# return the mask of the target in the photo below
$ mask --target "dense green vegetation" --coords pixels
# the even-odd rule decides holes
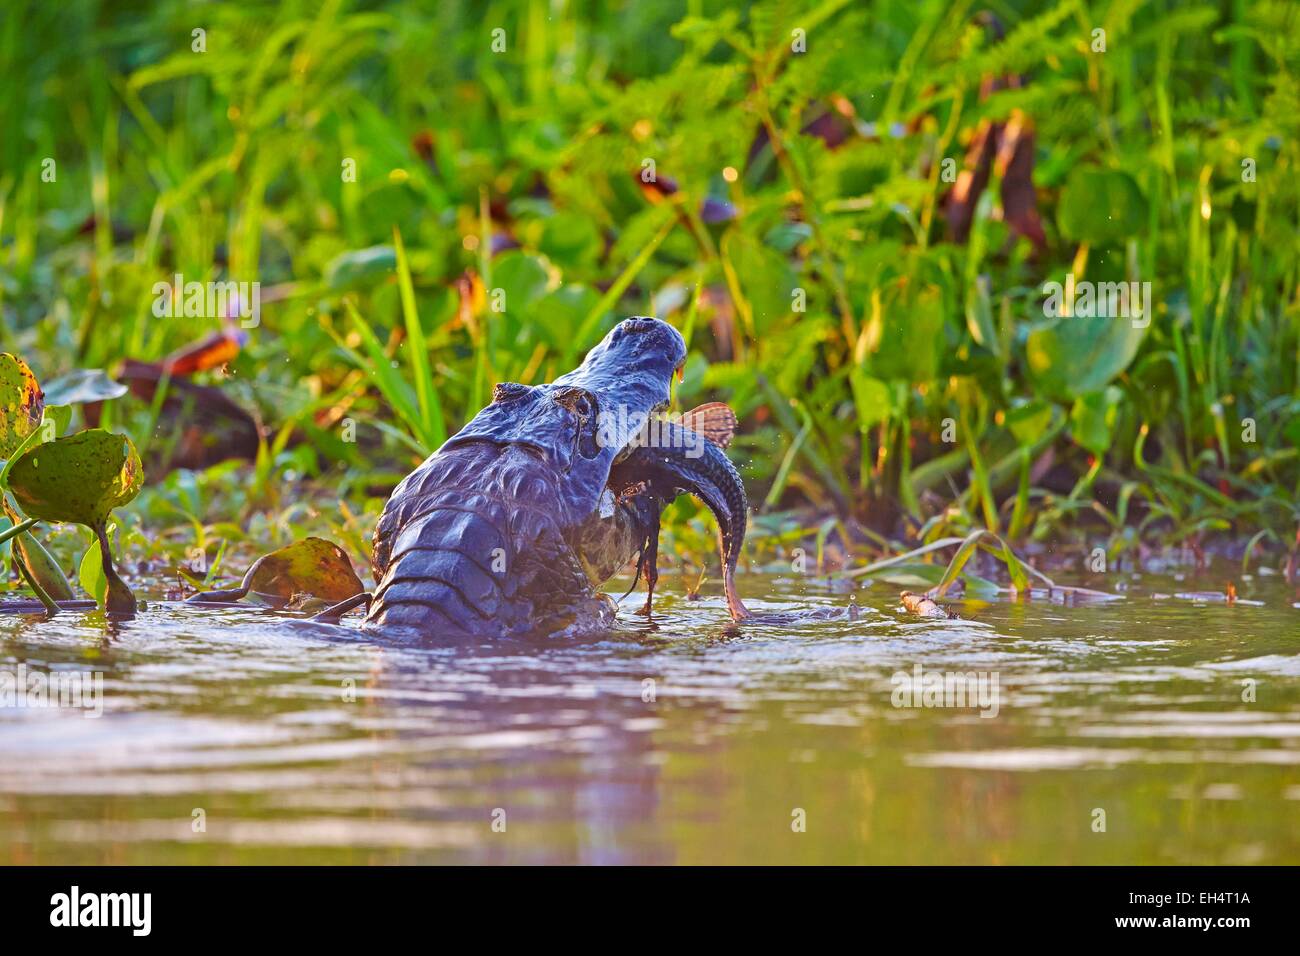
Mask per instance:
[[[120,516],[124,541],[160,557],[246,540],[256,551],[318,529],[361,556],[388,488],[486,401],[495,381],[542,382],[567,369],[620,316],[653,313],[678,325],[692,346],[677,405],[725,399],[742,419],[734,454],[758,509],[757,548],[806,539],[866,553],[986,528],[1018,541],[1086,535],[1117,553],[1147,542],[1198,545],[1215,532],[1282,550],[1297,529],[1300,421],[1300,8],[1288,0],[1053,2],[964,2],[559,3],[507,0],[478,5],[404,3],[54,4],[17,0],[0,29],[0,350],[23,355],[44,383],[69,370],[157,360],[223,326],[221,318],[157,317],[155,282],[229,280],[261,283],[262,316],[228,365],[198,375],[255,414],[263,433],[253,461],[161,475],[162,445],[184,430],[159,393],[104,404],[101,423],[133,437],[153,482]],[[1048,315],[1044,283],[1150,282],[1150,308],[1143,316]],[[676,505],[663,551],[711,552],[707,518]]]

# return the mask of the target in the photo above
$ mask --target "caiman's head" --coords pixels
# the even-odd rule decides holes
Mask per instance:
[[[379,583],[368,621],[417,629],[432,634],[508,632],[550,626],[549,619],[563,619],[567,608],[594,601],[590,568],[577,558],[574,542],[600,511],[613,464],[629,454],[648,417],[669,407],[671,376],[683,366],[687,351],[681,334],[655,318],[633,317],[622,322],[589,352],[579,367],[548,384],[533,386],[510,383],[497,384],[491,402],[394,490],[375,533],[374,566]]]
[[[626,455],[650,415],[668,410],[672,374],[681,369],[687,355],[683,337],[668,324],[651,317],[631,317],[620,323],[589,351],[580,366],[548,384],[531,386],[503,382],[494,388],[493,401],[443,447],[449,449],[465,443],[483,440],[532,448],[543,457],[560,479],[557,498],[576,521],[586,519],[597,507],[614,461]]]

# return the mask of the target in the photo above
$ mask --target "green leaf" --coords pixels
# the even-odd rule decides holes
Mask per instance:
[[[942,578],[943,568],[936,564],[914,562],[895,565],[872,576],[876,580],[903,587],[919,587],[928,589],[938,584]]]
[[[539,258],[514,250],[499,255],[492,264],[492,290],[488,290],[489,303],[498,288],[504,293],[504,310],[506,314],[521,318],[527,316],[533,305],[545,295],[550,281],[550,275],[544,263]]]
[[[245,583],[252,591],[287,598],[299,593],[307,593],[326,600],[339,601],[362,592],[364,588],[345,552],[335,543],[316,537],[309,537],[264,556],[255,563],[246,576]]]
[[[603,241],[598,227],[590,216],[562,212],[542,220],[538,247],[551,261],[566,271],[588,270],[596,264],[603,249]],[[495,279],[497,275],[495,264],[492,272]]]
[[[381,245],[343,253],[333,259],[325,269],[325,283],[332,292],[340,292],[356,287],[376,284],[394,273],[397,264],[396,249],[389,245]]]
[[[1133,238],[1142,231],[1148,220],[1146,200],[1135,180],[1123,171],[1081,165],[1072,172],[1062,192],[1058,209],[1058,224],[1062,234],[1076,241],[1097,244]]]
[[[1114,425],[1118,410],[1118,403],[1122,395],[1119,389],[1112,386],[1101,392],[1095,392],[1080,396],[1075,402],[1071,412],[1071,432],[1075,441],[1081,446],[1099,456],[1104,455],[1111,445]]]
[[[888,386],[883,382],[867,375],[858,367],[851,369],[850,380],[857,413],[859,430],[865,434],[868,429],[889,417],[891,409],[890,396]]]
[[[1024,402],[1008,410],[1005,416],[1006,424],[1021,447],[1032,445],[1050,426],[1052,418],[1052,406],[1041,399],[1033,399]]]
[[[928,595],[934,598],[940,597],[956,580],[961,573],[962,569],[977,548],[983,548],[1002,560],[1014,587],[1022,592],[1028,588],[1028,576],[1022,564],[1002,538],[991,532],[983,530],[977,530],[968,535],[962,542],[953,556],[939,583]]]
[[[989,281],[987,277],[981,275],[971,286],[968,293],[966,305],[966,320],[968,330],[976,343],[1001,357],[1001,344],[994,321]]]
[[[1066,316],[1035,327],[1026,338],[1026,355],[1028,366],[1040,388],[1050,397],[1063,401],[1072,401],[1076,395],[1101,390],[1127,368],[1135,356],[1146,332],[1146,328],[1135,328],[1132,321],[1124,318]]]
[[[81,586],[96,602],[100,607],[104,607],[108,586],[108,579],[104,573],[100,547],[97,541],[93,541],[87,549],[79,566],[78,579]]]
[[[587,286],[579,284],[564,284],[537,301],[533,307],[532,318],[538,334],[560,351],[571,344],[580,318],[596,306],[600,299],[599,293]]]
[[[915,383],[932,381],[936,376],[943,342],[944,298],[940,286],[930,283],[920,283],[905,276],[876,291],[872,298],[871,313],[862,335],[859,352],[871,355],[868,369],[880,378]]]
[[[363,592],[364,588],[345,552],[337,544],[317,537],[309,537],[258,558],[248,569],[239,587],[195,594],[188,601],[231,601],[243,599],[250,593],[287,600],[297,595],[305,594],[333,602],[340,601]]]
[[[37,429],[42,419],[44,402],[40,386],[27,364],[21,359],[9,353],[0,353],[0,458],[8,459],[31,433]]]
[[[426,341],[417,310],[411,273],[403,241],[395,225],[393,230],[401,303],[407,337],[407,357],[415,380],[421,427],[419,434],[431,447],[438,447],[445,441],[446,435],[441,403],[433,379],[433,374]]]
[[[46,521],[75,522],[94,528],[101,526],[112,509],[132,501],[142,485],[142,469],[139,457],[129,438],[99,429],[92,429],[36,446],[15,461],[9,474],[9,486],[24,513]]]
[[[128,390],[126,386],[113,380],[101,369],[77,369],[53,380],[45,386],[45,401],[47,406],[68,406],[74,404],[112,400],[125,394]]]
[[[74,596],[70,585],[62,569],[54,558],[30,532],[22,532],[15,541],[15,558],[22,561],[28,573],[54,601],[71,600]]]
[[[760,334],[791,313],[796,282],[794,273],[786,257],[737,229],[732,227],[723,238],[721,248],[730,281],[734,280],[735,290],[739,292],[741,301],[737,303],[742,312],[748,311],[753,333]]]

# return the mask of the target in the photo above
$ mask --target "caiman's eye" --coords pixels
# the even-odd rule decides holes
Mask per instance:
[[[530,391],[530,387],[522,384],[510,382],[495,384],[493,391],[493,402],[505,402],[522,397]]]
[[[551,395],[555,402],[570,411],[583,420],[591,419],[595,411],[595,402],[590,393],[583,389],[574,387],[559,388]]]

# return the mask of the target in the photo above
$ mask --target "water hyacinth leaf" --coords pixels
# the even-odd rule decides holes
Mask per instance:
[[[27,364],[20,358],[9,353],[0,353],[0,458],[8,459],[31,433],[37,429],[42,419],[44,400],[39,384]]]
[[[1028,367],[1041,390],[1054,399],[1071,403],[1077,395],[1101,390],[1128,367],[1137,353],[1146,331],[1146,327],[1135,327],[1132,320],[1124,318],[1069,316],[1039,325],[1028,334],[1025,346]]]
[[[325,269],[325,284],[332,292],[340,292],[356,287],[376,284],[395,273],[396,267],[396,251],[392,245],[381,245],[345,252],[334,258]]]
[[[251,591],[288,598],[301,592],[330,601],[342,600],[362,592],[364,588],[345,552],[335,543],[316,537],[309,537],[264,556],[250,570],[245,582]]]
[[[1045,433],[1052,421],[1052,405],[1040,399],[1033,399],[1017,405],[1006,412],[1005,422],[1020,446],[1030,446]]]
[[[521,316],[546,294],[552,278],[543,260],[518,251],[509,251],[497,257],[492,266],[492,280],[495,288],[489,293],[489,299],[493,309],[500,305],[507,314]],[[504,301],[491,302],[498,289]]]
[[[1140,233],[1148,221],[1147,202],[1136,181],[1125,172],[1081,165],[1072,172],[1062,192],[1058,212],[1058,224],[1063,235],[1075,241],[1098,244],[1129,239]]]
[[[47,405],[66,406],[82,403],[112,400],[127,393],[127,386],[113,380],[101,369],[77,369],[55,379],[45,386],[45,401]]]
[[[1118,388],[1111,386],[1101,392],[1095,392],[1080,396],[1075,402],[1071,412],[1071,433],[1078,444],[1097,455],[1104,455],[1111,445],[1113,430],[1118,410],[1118,404],[1122,394]]]
[[[873,426],[888,418],[891,410],[889,389],[885,383],[867,375],[859,368],[855,367],[850,374],[851,389],[854,397],[859,429],[864,434]]]
[[[8,459],[0,459],[0,487],[6,486],[7,475],[13,464],[24,453],[30,448],[41,442],[43,437],[43,432],[41,428],[37,428],[28,434],[13,451]]]
[[[573,213],[559,213],[542,220],[537,247],[554,263],[566,271],[589,269],[596,263],[603,248],[603,242],[598,227],[590,217]]]
[[[103,608],[108,590],[108,579],[104,571],[101,550],[97,540],[88,547],[79,566],[78,579],[81,586],[96,602],[98,606]]]
[[[192,602],[238,601],[252,593],[274,599],[286,600],[304,594],[334,602],[362,593],[364,588],[345,552],[335,543],[316,537],[308,537],[258,558],[248,569],[239,587],[193,594],[188,600]]]
[[[600,298],[599,293],[587,286],[575,283],[566,283],[534,303],[532,313],[539,336],[558,349],[566,348],[573,340],[578,320],[598,305]]]
[[[92,429],[39,445],[14,462],[9,474],[9,486],[20,506],[30,516],[49,521],[79,523],[92,528],[101,527],[111,510],[132,501],[143,483],[141,461],[129,437],[99,429]]]

